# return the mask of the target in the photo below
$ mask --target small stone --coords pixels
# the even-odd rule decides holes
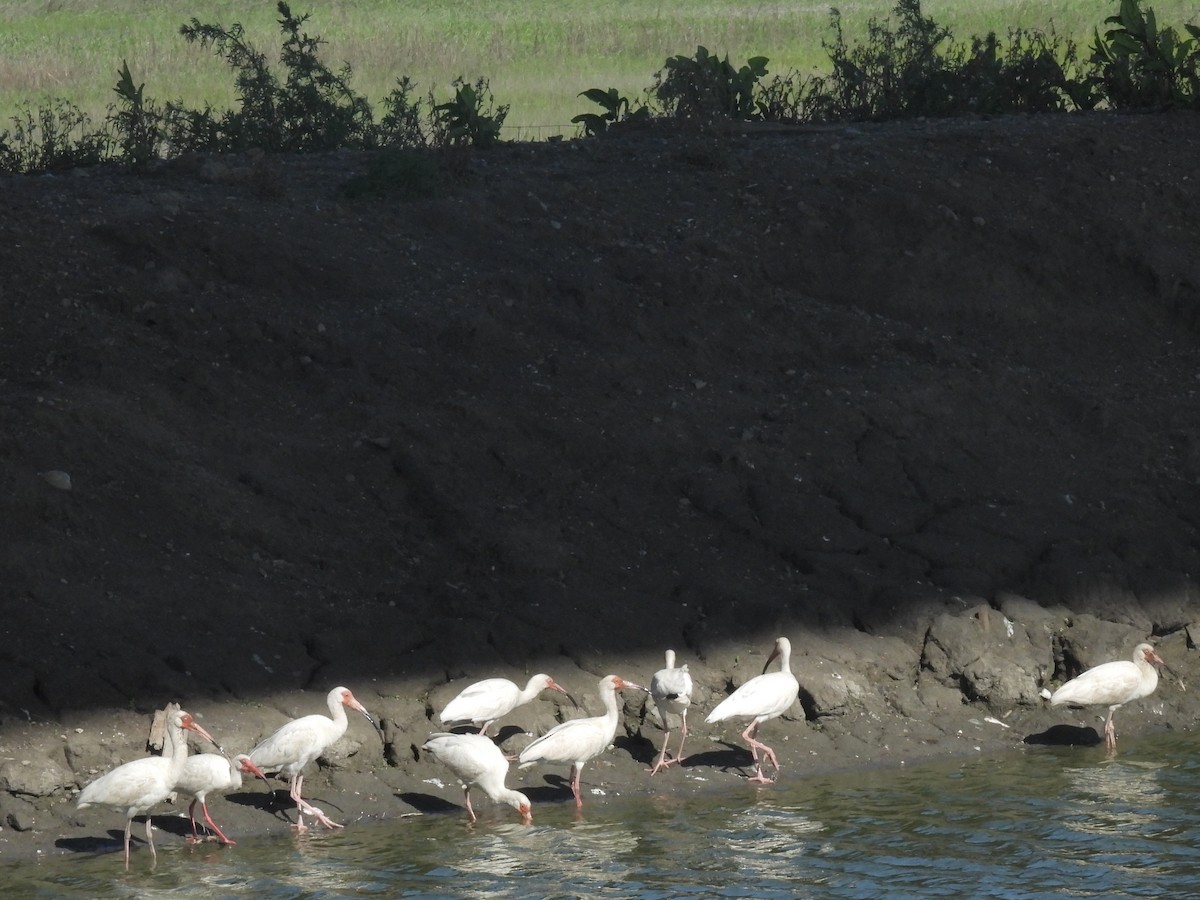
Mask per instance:
[[[72,482],[71,477],[67,472],[59,470],[49,470],[39,473],[39,474],[45,481],[55,488],[69,492],[72,488]]]

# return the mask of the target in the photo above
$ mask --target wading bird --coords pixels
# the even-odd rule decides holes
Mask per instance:
[[[289,795],[296,804],[298,821],[295,827],[300,831],[307,830],[302,816],[309,815],[328,828],[343,827],[328,818],[321,810],[308,803],[302,798],[303,774],[304,768],[341,737],[347,729],[348,723],[345,707],[350,707],[362,713],[374,727],[375,723],[365,708],[354,697],[350,690],[344,687],[336,687],[326,696],[330,715],[314,714],[289,721],[251,750],[249,755],[254,764],[264,773],[284,775],[289,779]]]
[[[741,735],[750,748],[756,771],[748,780],[759,783],[772,783],[774,779],[765,777],[759,752],[773,764],[778,775],[780,768],[776,755],[770,747],[756,740],[757,729],[761,723],[781,715],[798,699],[799,683],[790,670],[791,645],[787,638],[779,637],[764,667],[764,673],[750,679],[719,704],[705,719],[708,724],[732,718],[750,718],[751,722]],[[766,673],[766,669],[777,656],[781,661],[779,672]]]
[[[479,734],[485,734],[492,724],[518,707],[530,702],[546,689],[557,691],[567,696],[574,705],[579,706],[568,692],[546,674],[536,674],[530,678],[525,688],[521,689],[512,681],[502,678],[490,678],[469,685],[445,706],[439,717],[442,724],[469,722],[480,727]]]
[[[1094,667],[1065,683],[1052,693],[1043,690],[1043,696],[1049,698],[1051,705],[1108,706],[1104,732],[1105,745],[1111,751],[1116,749],[1116,739],[1113,715],[1118,708],[1128,702],[1150,695],[1157,688],[1158,676],[1155,664],[1170,669],[1149,643],[1140,643],[1134,650],[1132,661],[1112,661]]]
[[[641,686],[615,675],[608,675],[599,682],[598,689],[606,710],[603,716],[573,719],[559,724],[525,747],[519,754],[520,768],[525,769],[539,761],[573,765],[570,784],[577,808],[582,808],[580,785],[581,771],[586,763],[600,754],[611,744],[615,736],[619,715],[616,692],[623,689],[646,690]]]
[[[199,841],[194,811],[196,804],[200,803],[205,821],[223,843],[231,845],[236,843],[225,835],[210,817],[206,803],[206,796],[211,792],[224,793],[241,786],[243,773],[267,780],[265,775],[245,753],[230,759],[222,754],[206,753],[187,757],[175,787],[177,793],[192,797],[188,810],[193,842]]]
[[[465,803],[471,822],[478,821],[470,800],[470,788],[477,784],[493,802],[507,803],[519,812],[525,824],[532,824],[530,801],[523,793],[506,788],[505,781],[509,768],[509,761],[491,739],[481,734],[436,733],[431,735],[422,747],[453,772],[463,785]]]
[[[665,667],[654,674],[650,686],[650,692],[663,729],[666,733],[661,752],[655,764],[649,771],[652,776],[665,767],[683,762],[683,746],[688,734],[687,712],[690,705],[693,683],[686,664],[676,668],[675,663],[675,652],[669,648],[665,653]],[[668,761],[667,752],[672,729],[671,723],[675,717],[681,721],[681,738],[676,756]]]
[[[107,806],[125,811],[127,821],[124,831],[124,854],[126,870],[129,865],[132,819],[140,813],[146,813],[146,838],[153,858],[156,862],[156,853],[152,833],[152,821],[148,812],[151,807],[166,799],[174,791],[186,760],[188,750],[184,730],[193,731],[216,745],[213,737],[184,710],[168,711],[166,726],[166,745],[162,756],[141,758],[121,765],[87,785],[81,792],[77,800],[77,808],[82,809],[95,805]]]

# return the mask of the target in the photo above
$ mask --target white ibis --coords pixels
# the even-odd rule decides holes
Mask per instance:
[[[362,713],[374,727],[376,723],[348,688],[338,686],[329,692],[326,699],[331,715],[313,714],[289,721],[251,750],[249,755],[254,764],[265,773],[283,775],[289,779],[289,795],[296,804],[298,821],[296,827],[300,831],[307,830],[302,816],[310,815],[329,829],[343,827],[332,821],[319,809],[302,799],[303,769],[341,737],[347,729],[348,723],[345,707],[350,707]]]
[[[787,638],[779,637],[764,667],[764,674],[751,678],[719,704],[705,719],[708,724],[732,718],[750,718],[751,722],[741,735],[750,748],[755,766],[755,774],[748,780],[759,783],[771,783],[775,780],[764,776],[759,750],[774,765],[777,776],[781,767],[773,750],[768,746],[756,740],[755,736],[761,723],[781,715],[798,699],[799,683],[790,670],[791,645]],[[777,656],[781,659],[780,671],[767,673],[766,669]]]
[[[1155,665],[1167,666],[1149,643],[1140,643],[1133,652],[1132,661],[1111,661],[1091,668],[1062,685],[1048,697],[1052,705],[1107,706],[1108,710],[1104,731],[1105,745],[1110,750],[1115,750],[1116,742],[1113,714],[1121,706],[1128,702],[1150,695],[1157,687],[1158,675]]]
[[[682,762],[685,758],[682,753],[684,743],[688,734],[687,712],[690,705],[693,683],[686,664],[675,668],[675,651],[668,649],[665,653],[665,667],[654,674],[650,686],[650,692],[663,729],[666,733],[660,755],[654,766],[649,771],[652,776],[665,767]],[[670,760],[666,758],[671,732],[671,722],[674,717],[681,720],[681,738],[676,756]]]
[[[567,696],[575,706],[579,706],[568,692],[548,675],[541,673],[531,677],[523,690],[506,678],[490,678],[469,685],[447,704],[438,717],[444,725],[459,722],[469,722],[480,727],[479,734],[485,734],[492,724],[518,707],[530,702],[546,689],[557,691]]]
[[[524,769],[540,761],[563,764],[570,763],[573,767],[570,784],[577,808],[581,808],[580,777],[583,766],[604,751],[614,739],[618,722],[616,691],[624,689],[646,690],[641,686],[615,675],[609,675],[599,681],[598,690],[606,710],[605,714],[597,717],[579,718],[562,722],[525,747],[519,754],[520,767]]]
[[[146,837],[152,856],[156,860],[151,821],[148,810],[172,794],[187,758],[187,743],[183,731],[190,730],[216,744],[212,736],[185,711],[176,710],[168,713],[166,731],[167,745],[162,756],[141,758],[121,765],[87,785],[81,792],[77,800],[77,808],[82,809],[95,805],[108,806],[125,811],[127,820],[124,832],[124,855],[126,870],[129,864],[132,819],[140,813],[146,813]]]
[[[188,809],[192,830],[192,842],[199,841],[194,813],[196,802],[200,803],[205,821],[222,842],[229,845],[237,843],[225,835],[210,817],[206,803],[206,796],[211,792],[223,793],[241,786],[243,773],[259,777],[266,781],[266,776],[245,753],[230,759],[222,754],[206,753],[187,757],[175,787],[176,792],[193,798]]]
[[[507,803],[519,812],[524,824],[532,824],[531,803],[524,794],[506,787],[505,782],[510,762],[491,739],[481,734],[436,733],[431,735],[422,747],[453,772],[463,785],[466,807],[472,823],[478,820],[470,800],[470,788],[476,784],[495,802]]]

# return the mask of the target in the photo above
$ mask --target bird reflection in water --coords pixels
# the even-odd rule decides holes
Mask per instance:
[[[1158,809],[1164,804],[1165,792],[1160,782],[1161,763],[1110,759],[1101,765],[1064,769],[1070,784],[1070,793],[1064,796],[1064,809],[1069,810],[1074,806],[1074,814],[1065,815],[1062,823],[1072,830],[1095,835],[1134,834],[1151,835],[1159,820]]]

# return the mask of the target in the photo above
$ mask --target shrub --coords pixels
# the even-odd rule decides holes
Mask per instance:
[[[506,104],[496,108],[487,80],[480,78],[473,85],[466,83],[461,77],[454,80],[455,95],[452,100],[433,107],[434,146],[487,148],[498,142],[501,129],[509,108]]]
[[[1159,29],[1153,9],[1142,11],[1137,0],[1121,0],[1119,12],[1104,21],[1111,26],[1103,37],[1096,31],[1092,51],[1092,61],[1096,67],[1094,81],[1111,107],[1131,109],[1159,109],[1177,107],[1200,109],[1200,27],[1188,24],[1184,27],[1192,37],[1182,39],[1172,27]]]
[[[655,95],[666,111],[678,117],[709,119],[724,117],[736,119],[750,119],[763,118],[755,99],[755,89],[767,72],[768,57],[752,57],[740,69],[735,69],[727,56],[722,60],[714,56],[703,46],[698,46],[694,57],[678,55],[667,60],[662,71],[657,76]]]
[[[59,99],[34,109],[24,104],[10,120],[14,128],[0,132],[0,171],[15,173],[36,173],[96,165],[111,156],[112,136],[108,121],[98,130],[92,130],[90,117],[68,101]]]

